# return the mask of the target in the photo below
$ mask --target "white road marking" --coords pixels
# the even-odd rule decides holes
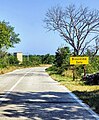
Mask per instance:
[[[1,99],[0,104],[3,102],[3,99],[7,98],[7,97],[14,89],[21,81],[31,70],[30,70],[24,74],[14,85],[10,88],[11,89],[7,91],[9,92],[6,92],[4,96],[1,98],[0,99]]]
[[[93,111],[88,105],[82,102],[82,100],[81,100],[74,94],[67,88],[65,86],[61,85],[63,88],[64,89],[77,101],[82,107],[86,110],[97,120],[99,120],[99,118],[98,114]]]
[[[95,118],[97,119],[95,120],[99,120],[99,118],[98,114],[96,114],[93,110],[92,111],[90,107],[85,104],[75,95],[64,86],[62,86],[64,90],[70,94],[82,107],[86,110]],[[14,89],[21,81],[31,70],[30,70],[24,74],[11,88],[8,92],[5,93],[4,97],[2,97],[3,99],[7,98],[7,97]],[[0,102],[0,105],[3,101],[2,99]],[[58,83],[58,82],[57,81],[57,83]]]

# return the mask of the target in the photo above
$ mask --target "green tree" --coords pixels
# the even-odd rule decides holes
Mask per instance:
[[[63,48],[58,48],[55,56],[55,65],[58,67],[60,67],[64,64],[69,65],[69,63],[70,51],[69,47],[61,47]]]
[[[47,55],[42,55],[41,57],[43,65],[44,64],[52,64],[54,62],[55,58],[55,56],[54,55],[46,54]]]
[[[54,60],[55,65],[57,68],[57,73],[61,74],[64,70],[68,69],[69,65],[70,53],[71,55],[69,47],[61,47],[63,48],[58,48],[55,56],[55,62]]]
[[[13,55],[8,55],[7,61],[9,65],[18,65],[19,63],[18,59]]]
[[[10,26],[8,22],[2,21],[0,21],[0,49],[1,51],[9,48],[10,47],[14,47],[14,43],[15,44],[20,42],[19,36],[18,38],[19,34],[16,34],[14,31],[14,27]]]

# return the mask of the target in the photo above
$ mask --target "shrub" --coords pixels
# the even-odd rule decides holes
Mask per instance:
[[[7,62],[5,60],[1,59],[0,60],[0,68],[4,68],[7,67]]]
[[[71,70],[66,70],[61,74],[64,76],[68,77],[72,77],[73,75],[73,71]]]

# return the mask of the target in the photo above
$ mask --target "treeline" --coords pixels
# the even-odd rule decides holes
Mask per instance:
[[[0,55],[1,55],[0,60],[0,68],[4,68],[10,66],[21,66],[25,67],[29,66],[33,67],[31,66],[37,66],[41,64],[52,64],[54,62],[55,56],[53,55],[48,54],[44,55],[23,55],[23,61],[20,65],[18,59],[16,58],[17,57],[11,54],[6,53],[4,52],[3,54],[3,51]]]
[[[17,56],[15,56],[11,54],[9,54],[5,52],[1,52],[0,55],[0,69],[5,68],[9,66],[14,66],[31,67],[38,66],[42,64],[52,64],[52,67],[48,68],[48,70],[49,70],[55,73],[55,74],[59,74],[63,76],[73,77],[73,69],[74,71],[74,75],[75,79],[79,79],[81,80],[83,78],[84,74],[84,65],[70,65],[70,56],[73,56],[73,53],[71,52],[69,47],[60,47],[62,48],[58,48],[55,54],[56,55],[45,54],[47,55],[23,55],[23,62],[20,64],[16,57]],[[86,65],[86,75],[98,73],[99,72],[99,56],[97,55],[96,54],[93,58],[93,56],[91,52],[92,51],[87,50],[85,54],[82,56],[89,56],[89,63],[90,64]],[[88,82],[86,83],[93,84],[95,83],[89,83],[89,79],[87,75]],[[99,78],[96,75],[95,78]],[[97,84],[99,82],[99,79],[98,81],[98,82],[96,81]],[[98,75],[99,75],[99,74],[96,74]]]
[[[53,55],[48,54],[44,55],[24,55],[23,57],[23,61],[21,65],[26,66],[36,66],[42,64],[52,64],[54,62],[55,56]]]
[[[3,68],[9,67],[7,66],[19,65],[19,62],[15,56],[4,52],[3,51],[0,55],[1,55],[0,58],[0,66],[1,70]]]

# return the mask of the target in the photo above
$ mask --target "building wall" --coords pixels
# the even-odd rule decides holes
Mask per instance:
[[[16,56],[20,63],[22,63],[23,59],[23,54],[20,52],[14,53],[15,57]]]

